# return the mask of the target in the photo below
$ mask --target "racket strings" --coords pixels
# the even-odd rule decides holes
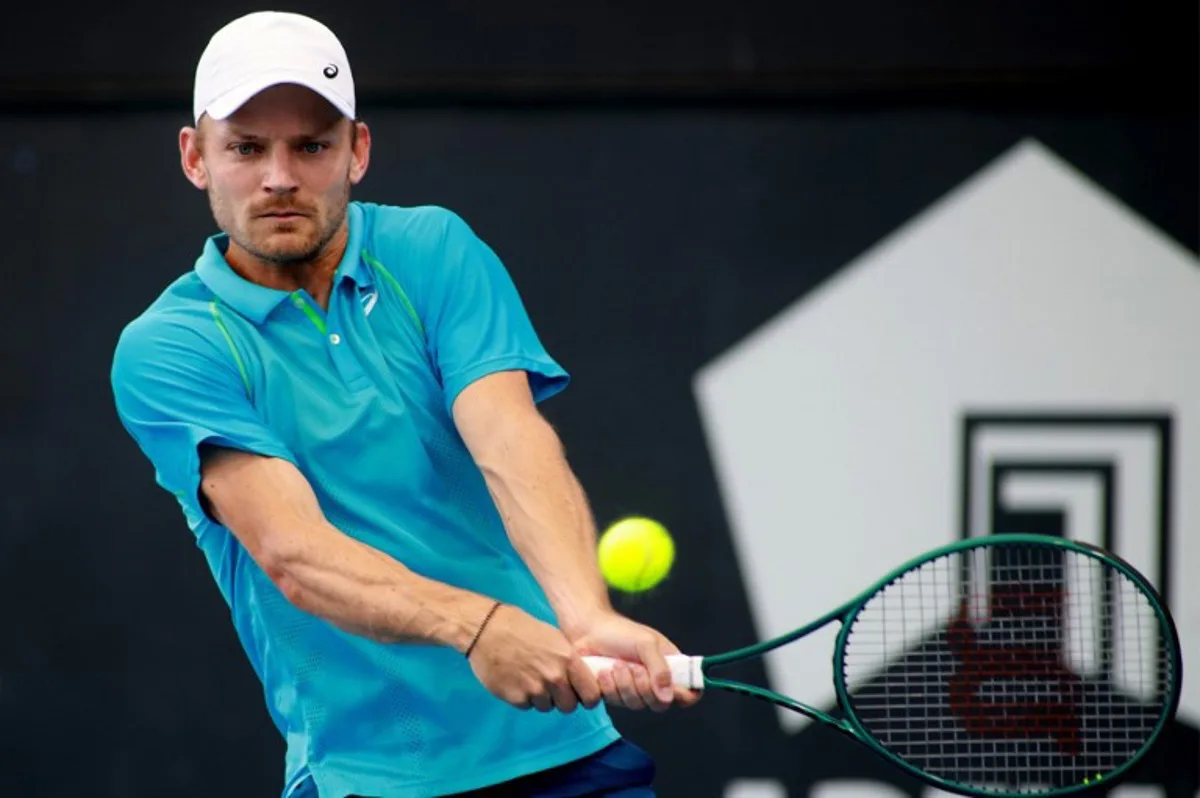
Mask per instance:
[[[1034,794],[1111,774],[1140,750],[1162,720],[1166,694],[1175,677],[1155,607],[1137,585],[1102,560],[1078,553],[1029,544],[962,551],[911,569],[866,603],[849,628],[842,664],[852,711],[866,730],[894,754],[927,773],[968,787]]]

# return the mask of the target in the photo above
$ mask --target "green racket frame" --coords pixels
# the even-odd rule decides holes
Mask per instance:
[[[1129,770],[1150,749],[1177,711],[1182,683],[1182,657],[1175,623],[1158,592],[1136,569],[1118,557],[1092,545],[1057,537],[1032,534],[998,534],[955,542],[925,553],[896,568],[853,599],[802,627],[762,642],[726,653],[700,657],[700,668],[705,686],[744,694],[782,706],[826,724],[865,745],[891,764],[929,784],[947,791],[970,796],[987,795],[996,798],[1029,798],[1028,792],[986,791],[960,785],[925,772],[892,753],[869,733],[855,714],[852,701],[847,693],[843,667],[845,652],[854,618],[875,595],[905,574],[932,560],[976,549],[1034,545],[1075,552],[1102,561],[1125,576],[1145,594],[1158,617],[1166,637],[1163,642],[1172,659],[1167,699],[1157,725],[1142,747],[1127,761],[1098,780],[1041,793],[1046,796],[1068,795],[1095,788],[1097,784],[1110,785]],[[837,702],[846,717],[839,719],[824,711],[767,688],[741,682],[708,676],[709,669],[758,657],[808,635],[834,621],[840,621],[842,625],[836,640],[833,656]]]

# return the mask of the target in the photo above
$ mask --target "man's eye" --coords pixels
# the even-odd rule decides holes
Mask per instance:
[[[235,151],[240,155],[247,156],[252,155],[255,150],[255,146],[250,143],[239,143],[234,146]]]
[[[325,145],[319,142],[309,142],[304,145],[305,152],[309,154],[317,154],[325,149]]]

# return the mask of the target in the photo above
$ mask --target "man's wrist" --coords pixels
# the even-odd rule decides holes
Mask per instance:
[[[504,604],[499,600],[494,600],[490,608],[478,626],[472,639],[463,653],[465,657],[469,659],[485,629],[495,614]]]
[[[614,611],[606,596],[601,600],[595,600],[582,604],[575,604],[557,611],[560,629],[569,640],[574,640],[587,634],[590,629],[602,618],[613,614]]]
[[[480,595],[466,594],[440,614],[427,637],[436,643],[453,649],[464,655],[478,635],[480,629],[489,613],[493,612],[496,600]]]

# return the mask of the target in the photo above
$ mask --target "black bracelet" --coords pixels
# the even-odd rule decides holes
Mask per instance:
[[[485,616],[474,636],[474,637],[464,653],[464,657],[469,658],[484,629],[494,614],[500,607],[503,602],[496,600]]]

